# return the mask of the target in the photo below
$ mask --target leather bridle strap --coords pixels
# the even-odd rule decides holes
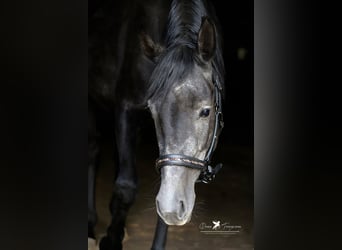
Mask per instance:
[[[222,100],[221,93],[222,89],[217,80],[214,81],[215,89],[215,123],[213,137],[209,148],[204,159],[207,162],[211,162],[211,159],[218,140],[218,137],[221,131],[224,126],[223,120],[222,105]]]
[[[196,169],[203,171],[205,171],[207,167],[207,162],[198,159],[193,157],[185,156],[187,155],[175,154],[166,154],[168,155],[163,155],[156,160],[156,166],[159,173],[160,169],[164,166],[179,166]]]

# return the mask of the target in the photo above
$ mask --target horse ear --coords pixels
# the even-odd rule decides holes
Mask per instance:
[[[198,34],[198,49],[202,59],[207,62],[208,61],[213,57],[215,51],[216,45],[216,32],[215,27],[211,20],[207,17],[203,17],[202,20],[201,27]]]
[[[140,35],[140,44],[143,52],[146,56],[152,60],[153,60],[162,53],[164,49],[160,44],[156,43],[152,40],[150,36],[145,33],[142,32]]]

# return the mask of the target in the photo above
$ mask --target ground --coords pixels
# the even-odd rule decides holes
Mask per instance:
[[[168,240],[166,250],[194,250],[205,249],[228,250],[253,250],[253,243],[253,149],[246,147],[219,145],[215,157],[215,161],[223,162],[224,166],[212,184],[196,184],[196,203],[191,222],[181,227],[173,226],[169,227]],[[157,218],[154,200],[159,188],[159,178],[153,166],[154,161],[157,156],[147,148],[140,146],[138,161],[139,187],[136,201],[129,213],[126,228],[126,235],[123,246],[125,250],[150,250]],[[99,221],[96,230],[98,240],[104,235],[110,220],[108,206],[111,195],[113,174],[113,158],[108,147],[104,147],[104,152],[101,157],[101,165],[99,169],[97,180],[97,199],[96,203]],[[226,223],[226,228],[218,232],[209,228],[209,230],[201,229],[201,225],[213,226],[212,221]],[[227,233],[230,229],[232,233]],[[208,231],[206,233],[200,231]]]

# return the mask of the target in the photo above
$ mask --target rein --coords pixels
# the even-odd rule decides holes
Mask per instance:
[[[215,176],[222,167],[224,165],[221,163],[217,164],[214,168],[210,165],[212,156],[214,152],[218,139],[220,133],[224,126],[222,110],[222,87],[219,82],[216,78],[214,78],[215,94],[215,122],[214,131],[211,143],[209,148],[203,160],[185,155],[179,154],[173,154],[161,155],[156,161],[156,168],[159,174],[161,168],[167,165],[170,166],[179,166],[194,169],[201,170],[201,173],[197,182],[208,183],[212,181],[215,177]]]

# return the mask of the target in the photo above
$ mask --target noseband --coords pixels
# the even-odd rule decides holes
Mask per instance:
[[[211,143],[209,148],[205,156],[204,161],[199,159],[185,155],[179,154],[173,154],[161,155],[156,161],[156,168],[159,173],[161,168],[165,166],[179,166],[194,169],[201,170],[201,173],[197,182],[209,183],[214,179],[216,174],[222,167],[222,163],[217,164],[214,168],[210,166],[212,156],[217,143],[219,134],[224,126],[222,110],[222,97],[221,93],[222,91],[222,87],[219,82],[216,78],[214,78],[215,94],[215,124],[214,131]]]

